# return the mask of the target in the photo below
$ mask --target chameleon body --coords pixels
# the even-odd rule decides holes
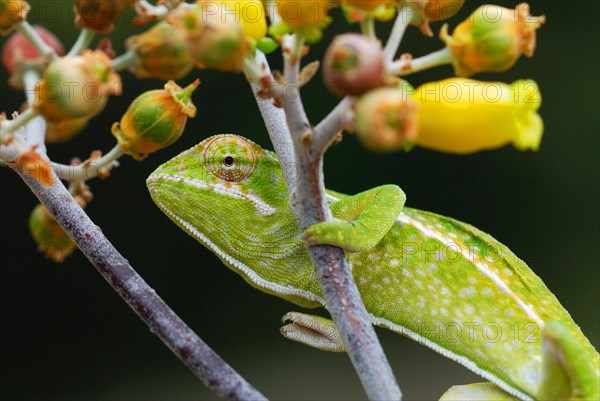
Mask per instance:
[[[554,296],[528,266],[494,238],[470,225],[432,213],[404,207],[404,193],[394,185],[383,186],[352,196],[328,192],[331,209],[337,222],[316,224],[301,234],[288,203],[287,190],[276,155],[241,137],[221,134],[208,139],[160,166],[146,181],[152,197],[162,211],[178,225],[217,255],[226,265],[254,287],[304,307],[321,307],[324,301],[306,250],[306,244],[328,243],[344,247],[357,285],[373,323],[402,334],[458,362],[491,382],[456,388],[448,392],[445,399],[473,394],[495,394],[501,399],[598,399],[599,355]],[[323,349],[336,350],[335,329],[326,319],[293,313],[288,319],[294,321],[288,337]]]

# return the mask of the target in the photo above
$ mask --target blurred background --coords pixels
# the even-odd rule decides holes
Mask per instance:
[[[599,94],[598,1],[590,0],[571,1],[531,1],[532,15],[546,14],[548,22],[538,33],[538,49],[533,59],[523,59],[507,73],[478,75],[477,79],[510,82],[525,77],[538,81],[544,99],[540,112],[546,127],[540,152],[519,152],[510,147],[468,156],[446,155],[420,149],[383,156],[365,151],[353,136],[348,136],[326,156],[326,184],[333,189],[351,194],[385,183],[399,184],[408,195],[408,205],[464,220],[498,238],[531,266],[553,292],[597,348],[600,343],[599,295]],[[231,132],[244,135],[266,147],[271,145],[244,76],[196,69],[179,83],[185,85],[199,77],[203,83],[193,98],[199,115],[189,122],[184,136],[175,144],[138,163],[127,156],[109,179],[89,182],[95,197],[86,212],[152,287],[218,353],[270,399],[356,400],[365,396],[346,355],[326,353],[284,340],[278,333],[281,315],[299,308],[247,286],[242,279],[222,265],[217,258],[172,224],[152,203],[145,186],[145,178],[160,164],[212,134]],[[38,202],[12,170],[0,169],[1,200],[0,349],[0,398],[7,400],[200,400],[216,398],[156,339],[78,251],[60,266],[50,262],[38,253],[28,231],[28,216]],[[482,381],[464,368],[400,336],[377,329],[407,400],[435,400],[451,385]],[[83,133],[67,144],[49,146],[50,158],[67,164],[74,155],[85,160],[94,149],[108,150],[115,144],[109,129],[141,91],[163,87],[159,80],[137,80],[123,71],[123,96],[111,98],[106,110]],[[56,32],[68,49],[79,33],[72,21],[72,2],[31,1],[30,21]],[[324,89],[319,75],[302,92],[312,123],[318,122],[338,101]],[[419,56],[442,47],[438,38],[427,39],[410,27],[401,49]],[[6,70],[1,70],[0,109],[8,113],[19,108],[24,96],[6,87]],[[124,38],[143,30],[131,25],[132,12],[122,16],[111,38],[118,54],[122,53]],[[334,33],[356,29],[334,12],[335,21],[322,43],[312,48],[307,60],[319,59]],[[452,75],[451,67],[440,67],[408,78],[415,85]],[[449,21],[451,30],[483,2],[468,0],[459,15]],[[391,24],[378,24],[377,31],[384,38]],[[271,56],[273,68],[280,68],[279,54]],[[500,6],[514,7],[518,2],[499,1]]]

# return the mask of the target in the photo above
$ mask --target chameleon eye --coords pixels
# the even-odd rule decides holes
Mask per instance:
[[[220,135],[213,138],[205,147],[202,155],[204,164],[210,172],[220,179],[229,182],[240,182],[249,176],[254,170],[256,158],[250,143],[240,137],[233,135]]]

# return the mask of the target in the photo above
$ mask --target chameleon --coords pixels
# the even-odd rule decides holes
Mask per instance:
[[[442,396],[443,400],[477,399],[566,400],[600,400],[600,361],[598,353],[567,312],[538,276],[506,247],[491,236],[468,224],[436,214],[404,206],[406,196],[397,185],[383,185],[352,196],[328,190],[327,197],[335,221],[318,223],[301,232],[289,206],[288,191],[276,154],[238,135],[224,134],[210,137],[158,167],[147,179],[147,186],[154,202],[172,221],[219,257],[223,263],[255,288],[306,308],[324,307],[325,303],[306,249],[313,244],[332,244],[344,249],[356,283],[372,323],[408,337],[463,365],[489,381],[453,387]],[[345,351],[341,339],[332,321],[326,318],[298,312],[287,313],[281,330],[284,337],[327,351]]]

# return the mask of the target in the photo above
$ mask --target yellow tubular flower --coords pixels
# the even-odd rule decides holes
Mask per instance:
[[[427,83],[416,89],[413,99],[421,104],[419,115],[418,135],[416,141],[417,145],[442,152],[462,154],[497,148],[511,143],[519,150],[538,150],[543,132],[543,122],[537,111],[541,104],[541,97],[537,84],[531,80],[518,80],[510,85],[498,82],[484,82],[463,78],[451,78],[445,80]]]
[[[257,41],[266,36],[267,28],[266,13],[263,4],[261,0],[227,0],[222,3],[229,9],[233,10],[240,19],[244,36],[248,39],[253,39]]]

